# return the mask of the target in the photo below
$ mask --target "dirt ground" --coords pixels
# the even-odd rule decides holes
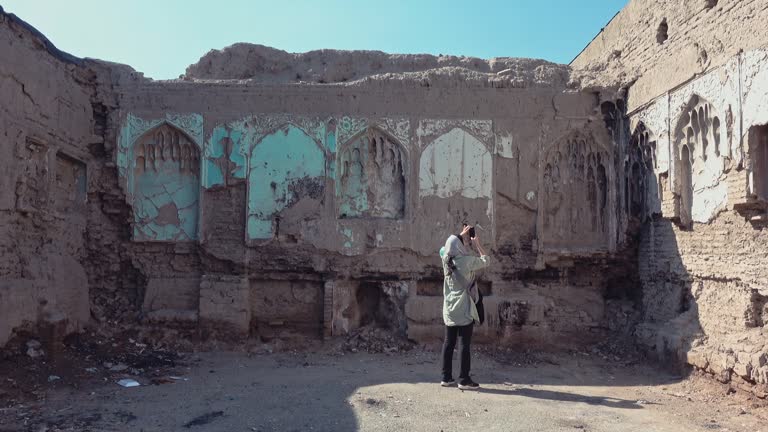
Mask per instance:
[[[58,354],[46,353],[33,359],[26,354],[24,341],[8,348],[0,362],[0,431],[416,431],[713,431],[768,432],[768,411],[763,400],[700,376],[676,376],[630,359],[596,350],[555,354],[477,349],[473,359],[473,377],[483,386],[477,393],[439,386],[438,346],[424,346],[381,353],[355,352],[346,343],[305,346],[300,351],[259,344],[242,350],[179,354],[167,347],[149,346],[127,337],[120,340],[83,341],[81,337],[68,341]],[[143,385],[127,389],[115,383],[122,378],[132,378]]]

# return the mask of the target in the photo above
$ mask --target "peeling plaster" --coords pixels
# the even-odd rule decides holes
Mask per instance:
[[[249,240],[268,239],[275,235],[278,221],[274,218],[280,211],[293,205],[303,198],[322,199],[324,186],[325,164],[325,154],[320,144],[303,130],[291,124],[284,126],[261,139],[252,150],[249,160],[248,187],[248,215],[246,235]]]
[[[498,134],[496,138],[496,145],[495,154],[499,156],[504,158],[513,159],[517,156],[515,147],[513,137],[511,133],[504,134]]]
[[[388,133],[398,140],[406,149],[410,148],[410,121],[405,118],[391,118],[387,117],[379,118],[371,118],[347,116],[343,116],[339,121],[337,135],[339,143],[344,143],[348,141],[353,137],[366,129],[370,127],[376,127]]]
[[[455,128],[440,136],[427,146],[423,152],[420,160],[419,183],[420,196],[438,196],[442,198],[447,198],[456,194],[469,198],[486,198],[491,199],[492,179],[492,157],[486,146],[476,138],[462,129]]]
[[[199,155],[202,151],[203,119],[200,114],[166,114],[165,118],[146,120],[129,113],[119,135],[118,142],[117,163],[121,182],[126,192],[126,200],[134,208],[133,239],[137,241],[189,241],[198,239],[198,225],[200,174]],[[175,146],[170,144],[154,146],[156,153],[146,154],[137,148],[140,139],[150,139],[152,134],[162,130],[169,136],[180,130]],[[182,149],[191,144],[197,148],[184,156],[179,151],[179,143]],[[145,161],[139,167],[139,160]]]
[[[672,152],[676,160],[680,160],[680,151],[685,143],[684,132],[681,128],[686,127],[684,117],[689,109],[697,104],[693,103],[698,100],[700,104],[708,103],[710,107],[709,114],[711,118],[717,117],[723,125],[719,130],[719,140],[722,148],[720,155],[716,155],[714,142],[708,144],[705,156],[700,146],[690,149],[692,153],[692,187],[691,220],[700,223],[707,223],[713,219],[719,210],[726,207],[728,196],[728,188],[723,182],[725,174],[725,164],[732,149],[727,144],[726,133],[725,116],[722,110],[723,106],[729,106],[726,102],[733,102],[733,107],[738,110],[738,92],[728,94],[731,89],[728,85],[721,94],[714,90],[724,84],[721,80],[723,75],[719,73],[711,73],[682,88],[676,93],[670,96],[674,110],[674,116],[670,123],[674,125]],[[704,95],[714,95],[720,103],[713,102]],[[735,153],[740,157],[741,153],[738,149]],[[679,178],[677,174],[674,185]]]
[[[653,137],[657,142],[657,175],[666,171],[670,172],[668,189],[677,192],[677,185],[680,180],[679,168],[676,163],[683,143],[679,129],[681,120],[696,96],[711,104],[711,117],[717,116],[721,125],[719,131],[720,155],[715,154],[713,142],[708,144],[706,160],[699,148],[693,149],[692,178],[693,197],[691,220],[700,223],[708,223],[723,209],[727,207],[728,197],[728,188],[724,181],[726,168],[741,165],[745,156],[742,141],[747,133],[751,122],[768,123],[768,108],[762,95],[768,91],[768,70],[760,71],[760,63],[768,60],[768,52],[757,49],[735,57],[722,66],[718,67],[663,96],[658,98],[641,110],[631,116],[631,126],[633,130],[641,120],[653,133]],[[744,129],[741,120],[742,113],[751,113],[743,121]]]
[[[768,98],[764,95],[768,94],[768,55],[768,50],[757,50],[744,53],[742,63],[742,104],[741,111],[743,114],[743,121],[744,129],[741,134],[745,139],[751,126],[768,124]]]
[[[215,127],[206,147],[205,163],[207,167],[206,176],[203,180],[203,187],[208,188],[226,184],[226,178],[245,179],[247,168],[246,158],[244,149],[248,147],[246,144],[250,136],[242,121]]]
[[[201,114],[193,113],[189,114],[167,113],[164,118],[153,119],[149,120],[143,119],[129,112],[118,138],[118,144],[117,161],[120,177],[126,179],[131,175],[127,172],[131,158],[130,149],[137,139],[147,131],[156,127],[164,122],[174,126],[186,133],[201,150],[203,150],[203,118]],[[132,189],[127,192],[132,193]]]

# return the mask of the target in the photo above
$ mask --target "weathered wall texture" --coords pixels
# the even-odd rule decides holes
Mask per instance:
[[[342,84],[261,83],[262,77],[239,82],[218,71],[216,81],[192,80],[153,82],[129,79],[115,83],[121,106],[115,111],[119,125],[116,161],[127,204],[134,209],[131,255],[147,284],[143,310],[152,320],[200,323],[204,331],[233,336],[252,334],[267,337],[342,335],[364,325],[383,325],[423,341],[441,335],[441,272],[437,250],[463,220],[475,224],[494,254],[494,265],[481,282],[488,295],[488,323],[477,337],[488,340],[524,341],[541,346],[561,346],[597,339],[606,333],[605,294],[611,282],[611,272],[592,273],[607,267],[623,236],[615,210],[620,200],[613,139],[594,96],[566,89],[567,67],[520,60],[519,72],[505,71],[498,82],[487,73],[479,82],[445,82],[442,74],[379,76]],[[167,135],[178,136],[179,142],[201,143],[199,161],[193,158],[189,174],[199,173],[199,200],[188,199],[176,177],[155,166],[175,162],[175,141]],[[541,227],[538,221],[545,188],[561,197],[557,206],[546,207],[550,223]],[[199,206],[196,230],[184,228],[182,210]],[[589,234],[579,235],[572,218],[583,220]],[[556,174],[543,174],[544,158]],[[163,185],[162,193],[152,193],[149,185]]]
[[[701,73],[723,65],[739,52],[764,47],[768,41],[768,32],[764,24],[768,19],[768,4],[762,0],[632,0],[619,13],[571,63],[584,86],[623,86],[630,85],[632,89],[628,107],[631,111]]]
[[[768,4],[761,1],[685,1],[664,2],[633,0],[572,63],[585,86],[589,81],[618,86],[630,84],[628,91],[629,138],[624,168],[628,213],[638,221],[647,220],[641,230],[638,260],[641,291],[641,322],[634,330],[639,342],[673,365],[689,364],[716,375],[720,380],[763,385],[768,384],[768,335],[765,327],[768,317],[768,276],[766,272],[768,209],[767,183],[768,125],[768,36],[764,24],[768,16]],[[666,40],[662,27],[657,34],[656,27],[666,17]]]
[[[478,339],[551,347],[570,346],[602,338],[612,323],[613,304],[627,301],[621,275],[635,272],[627,234],[630,220],[625,212],[622,140],[627,136],[621,105],[569,87],[570,68],[538,60],[468,58],[325,51],[294,55],[245,43],[207,54],[180,80],[153,82],[125,66],[67,57],[12,15],[3,15],[3,51],[20,62],[4,67],[6,160],[3,224],[5,246],[0,344],[22,325],[60,317],[74,330],[90,317],[102,323],[113,320],[196,329],[204,336],[282,338],[342,335],[366,325],[381,325],[420,341],[441,337],[441,269],[437,250],[465,222],[474,223],[494,258],[479,284],[486,296],[488,324],[478,330]]]
[[[32,35],[31,30],[0,11],[0,58],[7,59],[0,62],[0,169],[0,345],[10,337],[14,328],[43,324],[57,335],[80,328],[89,318],[89,284],[83,262],[87,256],[86,241],[87,218],[86,191],[91,160],[84,145],[93,141],[92,90],[83,84],[88,78],[83,69],[66,56],[45,45],[45,40]]]
[[[655,190],[649,183],[647,189],[661,206],[646,209],[662,216],[643,230],[639,259],[643,290],[644,322],[638,329],[639,340],[653,349],[662,357],[690,363],[727,380],[733,377],[752,383],[768,384],[768,340],[764,326],[768,317],[768,274],[765,267],[768,238],[765,233],[768,202],[760,191],[767,173],[762,163],[765,149],[764,125],[768,122],[765,110],[744,102],[768,99],[768,56],[764,50],[746,52],[731,59],[722,66],[672,91],[630,116],[636,130],[635,136],[646,135],[651,138],[635,140],[652,144],[659,157],[652,178],[659,185]]]

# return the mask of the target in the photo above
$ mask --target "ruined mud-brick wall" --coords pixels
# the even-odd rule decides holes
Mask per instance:
[[[88,281],[83,263],[88,255],[85,238],[87,214],[86,187],[91,160],[87,145],[95,140],[93,134],[92,91],[85,83],[90,79],[77,60],[57,51],[40,35],[13,16],[6,15],[0,10],[0,87],[0,345],[8,340],[15,328],[31,327],[41,324],[55,337],[80,328],[89,318]]]
[[[111,118],[120,132],[111,146],[126,203],[132,207],[130,255],[143,280],[142,313],[150,322],[196,326],[206,335],[275,337],[339,335],[369,324],[387,326],[422,341],[441,337],[442,272],[437,251],[464,220],[475,225],[493,256],[493,265],[482,278],[488,324],[478,329],[478,339],[543,346],[570,346],[601,338],[607,328],[605,296],[628,262],[614,256],[623,244],[623,227],[615,213],[620,204],[614,133],[606,127],[606,114],[593,95],[568,89],[569,68],[535,60],[502,59],[490,61],[428,56],[391,56],[380,53],[327,51],[294,55],[256,46],[240,45],[211,53],[189,68],[186,80],[159,82],[117,79],[119,107]]]
[[[140,312],[137,302],[145,282],[126,252],[130,237],[128,222],[131,210],[118,183],[118,173],[111,146],[117,134],[116,121],[110,120],[118,101],[111,85],[118,80],[130,80],[134,74],[129,67],[76,58],[60,51],[38,31],[17,17],[0,11],[0,53],[5,60],[0,66],[0,128],[2,159],[0,205],[0,249],[3,254],[0,260],[0,345],[17,330],[42,331],[53,343],[67,333],[81,328],[91,317],[100,322],[136,317]]]
[[[630,214],[638,221],[646,221],[640,237],[639,268],[642,291],[642,319],[635,331],[639,342],[673,365],[688,364],[717,375],[721,380],[763,385],[768,383],[768,333],[765,326],[768,315],[768,289],[766,220],[768,207],[768,73],[768,37],[763,28],[768,12],[763,1],[724,1],[692,2],[630,2],[573,64],[615,75],[615,85],[622,85],[629,74],[639,77],[628,89],[630,132],[624,169]],[[667,17],[669,39],[657,41],[649,33],[651,24]]]
[[[9,58],[35,63],[26,70],[5,72],[11,102],[1,118],[14,141],[3,147],[13,161],[7,179],[15,196],[7,199],[8,253],[1,306],[12,312],[0,316],[5,336],[29,323],[61,322],[63,331],[77,330],[90,315],[103,325],[112,320],[185,327],[220,337],[316,337],[345,334],[365,325],[384,325],[419,340],[440,338],[442,273],[436,251],[463,221],[476,225],[493,257],[493,264],[478,283],[486,296],[487,325],[478,329],[478,339],[549,347],[578,345],[600,338],[624,311],[625,274],[635,275],[625,236],[630,220],[625,211],[625,177],[620,174],[627,128],[618,106],[569,87],[570,69],[538,60],[386,55],[382,53],[325,51],[294,54],[242,44],[209,54],[188,69],[186,80],[153,82],[125,66],[76,59],[56,51],[44,37],[14,17],[3,14]]]
[[[768,18],[768,4],[762,0],[631,0],[572,62],[570,66],[585,72],[585,81],[604,86],[632,84],[632,95],[628,102],[630,111],[665,93],[669,90],[688,81],[696,75],[722,65],[739,52],[764,47],[768,38],[764,25]]]

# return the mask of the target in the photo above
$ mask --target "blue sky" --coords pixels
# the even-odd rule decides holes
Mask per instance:
[[[292,52],[301,52],[321,48],[379,50],[392,53],[422,53],[464,55],[484,58],[497,57],[535,57],[568,64],[628,0],[326,0],[322,1],[298,0],[267,1],[263,0],[130,0],[119,2],[112,0],[0,0],[6,12],[15,13],[46,35],[58,48],[80,57],[92,57],[127,64],[155,79],[175,78],[210,49],[219,49],[237,42],[259,43]]]

